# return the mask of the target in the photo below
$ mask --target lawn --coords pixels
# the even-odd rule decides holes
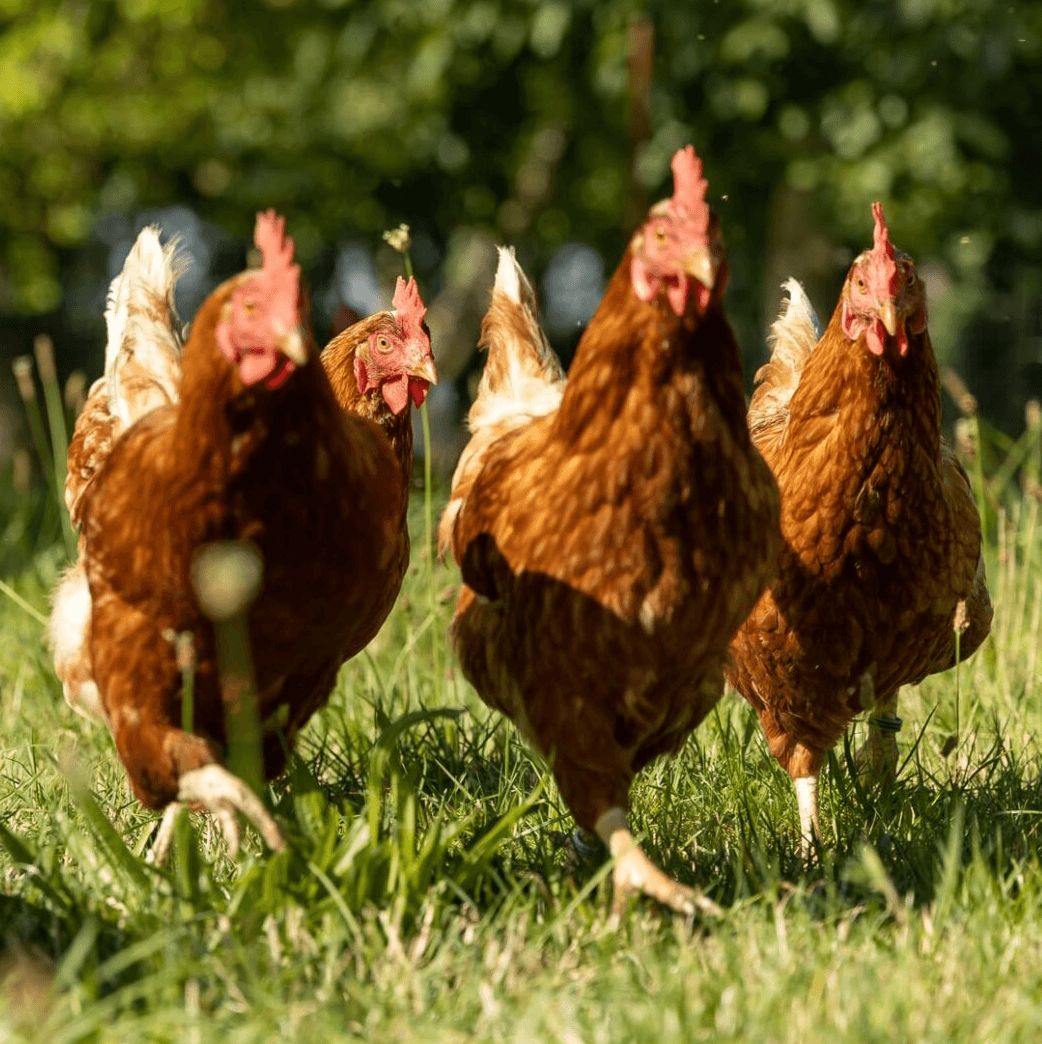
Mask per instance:
[[[549,777],[507,724],[484,707],[459,675],[445,641],[457,573],[438,563],[431,575],[420,539],[399,605],[370,649],[343,668],[332,702],[305,730],[299,758],[271,793],[290,851],[271,857],[251,832],[237,862],[230,861],[215,826],[203,816],[181,816],[171,864],[160,872],[142,859],[157,822],[133,800],[108,733],[70,710],[62,699],[36,616],[9,596],[0,596],[0,723],[5,737],[0,789],[1,1040],[132,1041],[634,1041],[1036,1041],[1042,1038],[1042,798],[1040,614],[1042,610],[1042,527],[1037,500],[1027,499],[990,520],[988,566],[996,613],[992,637],[969,663],[901,695],[900,776],[891,789],[863,789],[850,767],[866,726],[859,721],[822,775],[822,815],[828,842],[818,865],[807,870],[796,856],[797,812],[790,782],[770,758],[750,709],[729,693],[679,757],[643,772],[633,791],[634,825],[666,871],[705,890],[725,911],[720,919],[685,921],[643,901],[632,906],[618,932],[608,926],[608,863],[580,858],[569,842],[572,824]],[[1,574],[27,605],[42,613],[64,557],[52,498],[0,490]],[[415,497],[412,532],[423,533],[422,497]]]

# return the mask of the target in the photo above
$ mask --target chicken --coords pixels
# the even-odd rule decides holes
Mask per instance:
[[[577,348],[567,383],[539,328],[533,292],[511,253],[502,250],[490,307],[481,332],[489,355],[469,420],[472,436],[453,477],[451,496],[439,528],[441,545],[459,562],[463,580],[451,630],[462,671],[486,703],[505,714],[550,764],[562,796],[581,827],[597,832],[614,857],[615,910],[634,892],[644,892],[677,911],[712,910],[708,899],[668,877],[641,852],[627,826],[628,791],[636,772],[659,754],[675,752],[721,696],[726,645],[770,578],[779,545],[777,488],[748,436],[739,352],[719,298],[728,277],[716,220],[709,212],[700,162],[690,146],[673,157],[674,195],[652,209],[630,244]]]
[[[174,285],[189,264],[173,240],[165,249],[160,244],[158,228],[152,226],[143,230],[134,244],[122,271],[111,283],[105,315],[107,334],[105,372],[91,387],[69,445],[64,499],[74,528],[81,527],[84,496],[119,435],[152,408],[176,403],[180,378],[180,357],[183,344],[182,329],[174,304]],[[47,633],[66,700],[73,709],[108,721],[92,673],[88,632],[91,608],[81,536],[79,541],[80,559],[68,570],[56,591]]]
[[[788,307],[774,325],[772,359],[758,373],[748,417],[753,440],[771,466],[780,487],[783,544],[777,576],[733,639],[728,679],[757,711],[771,751],[794,781],[800,813],[801,849],[808,856],[820,832],[816,783],[824,756],[863,707],[873,706],[868,759],[881,773],[896,771],[897,689],[950,666],[975,651],[990,630],[991,610],[981,553],[981,526],[965,472],[941,438],[938,370],[927,328],[925,290],[911,259],[892,246],[881,206],[876,203],[874,245],[854,260],[827,330],[820,336],[816,317],[798,283],[790,280]]]
[[[56,597],[51,629],[62,679],[89,677],[136,796],[148,807],[173,809],[183,801],[214,811],[232,849],[239,842],[234,812],[245,814],[272,848],[282,845],[278,827],[250,790],[221,765],[228,740],[212,626],[202,614],[190,582],[196,552],[213,541],[248,540],[257,545],[264,562],[263,583],[248,615],[267,778],[277,776],[299,729],[328,698],[340,665],[375,630],[371,619],[388,597],[382,585],[359,583],[359,576],[383,577],[397,568],[398,526],[404,493],[392,447],[374,422],[342,411],[301,320],[299,274],[282,219],[271,212],[258,217],[255,239],[264,263],[222,284],[201,306],[182,351],[171,303],[177,267],[172,248],[161,249],[155,228],[143,231],[110,295],[106,377],[94,390],[71,441],[69,498],[81,527],[81,564],[66,576]],[[181,728],[181,680],[173,637],[190,634],[195,653],[194,720],[190,733]],[[169,812],[159,838],[169,838]]]
[[[414,278],[406,282],[399,277],[392,303],[394,310],[380,312],[357,322],[335,336],[322,352],[321,359],[338,402],[346,412],[373,421],[390,441],[397,464],[397,474],[385,476],[385,483],[397,485],[399,509],[394,521],[393,535],[388,531],[389,553],[387,567],[378,573],[359,573],[354,582],[383,593],[365,617],[358,620],[358,635],[348,655],[353,656],[375,636],[394,604],[409,562],[410,544],[407,523],[408,494],[413,464],[413,430],[409,403],[421,407],[429,389],[438,379],[425,318],[426,311]]]

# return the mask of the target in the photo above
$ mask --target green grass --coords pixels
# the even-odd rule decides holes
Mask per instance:
[[[687,923],[646,903],[633,906],[619,933],[608,929],[607,864],[581,862],[566,842],[573,826],[551,781],[504,721],[485,709],[460,676],[443,643],[457,573],[438,564],[432,584],[420,546],[395,613],[369,651],[344,667],[332,702],[306,729],[298,760],[271,793],[291,851],[269,857],[251,832],[235,865],[208,818],[182,816],[170,868],[155,871],[140,858],[156,822],[132,797],[108,734],[65,706],[34,616],[0,593],[0,722],[5,740],[0,786],[0,935],[7,943],[0,965],[0,1036],[49,1041],[557,1041],[1036,1041],[1042,1031],[1042,759],[1037,738],[1042,724],[1042,524],[1031,500],[997,517],[988,565],[996,607],[994,635],[960,673],[959,744],[945,757],[941,752],[956,727],[955,671],[902,694],[901,770],[893,791],[863,790],[849,770],[849,758],[865,733],[861,722],[822,773],[822,816],[829,842],[820,867],[807,872],[795,856],[797,821],[791,785],[769,756],[749,708],[729,694],[676,760],[653,765],[634,787],[634,821],[651,855],[676,877],[699,885],[726,910],[721,921]],[[37,495],[16,500],[3,490],[4,577],[24,600],[41,611],[63,561],[56,518]],[[414,497],[413,533],[422,533],[423,497]]]

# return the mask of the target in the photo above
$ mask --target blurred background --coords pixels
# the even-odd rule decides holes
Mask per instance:
[[[59,382],[80,369],[92,380],[103,366],[105,293],[140,228],[153,221],[182,238],[195,263],[178,288],[178,308],[186,321],[212,286],[243,267],[256,210],[274,206],[285,214],[313,294],[313,321],[320,344],[342,303],[363,315],[386,306],[402,261],[382,240],[380,232],[406,221],[443,379],[431,401],[435,465],[444,474],[454,464],[469,388],[481,363],[473,348],[495,269],[494,244],[511,243],[538,287],[549,334],[566,361],[638,219],[650,203],[671,191],[668,163],[675,148],[692,141],[705,162],[710,198],[722,219],[732,271],[727,303],[751,375],[765,356],[764,329],[778,309],[782,279],[795,274],[827,320],[851,258],[871,243],[870,202],[882,199],[895,243],[915,258],[928,286],[932,337],[940,360],[962,376],[997,432],[1018,436],[1029,400],[1042,394],[1042,3],[1005,0],[661,0],[254,0],[0,0],[0,468],[30,439],[9,364],[45,332],[54,340]]]

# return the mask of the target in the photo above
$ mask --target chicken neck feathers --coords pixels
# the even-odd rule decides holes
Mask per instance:
[[[359,391],[354,369],[355,351],[371,334],[392,321],[391,312],[383,311],[358,321],[334,337],[321,352],[321,363],[328,377],[337,401],[346,413],[369,420],[378,425],[392,446],[404,483],[411,481],[413,461],[413,435],[411,410],[407,409],[398,414],[393,413],[379,395],[364,394]]]

